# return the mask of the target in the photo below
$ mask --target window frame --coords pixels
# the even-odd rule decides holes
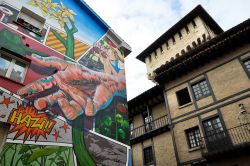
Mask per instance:
[[[145,132],[149,132],[153,130],[154,129],[154,125],[153,121],[154,121],[152,112],[151,108],[147,107],[147,110],[143,111],[142,114],[143,121]],[[146,122],[147,121],[149,122]]]
[[[155,165],[155,155],[153,145],[148,145],[150,146],[143,147],[143,162],[144,166]],[[151,148],[152,156],[152,161],[148,163],[145,162],[146,157],[145,156],[145,149],[149,149],[147,148]]]
[[[197,101],[212,95],[212,90],[209,83],[208,79],[204,78],[200,79],[191,84],[191,88],[193,95],[194,99]],[[208,89],[209,93],[205,94],[204,93],[201,87],[200,83],[202,82],[205,81]],[[195,93],[194,88],[192,87],[197,86],[198,86],[200,91],[201,91],[202,96],[197,98],[196,94]]]
[[[185,130],[186,139],[188,146],[189,149],[193,149],[200,148],[201,146],[201,141],[200,143],[201,137],[201,133],[199,127],[200,126],[195,126],[191,128]],[[191,132],[195,133],[194,134],[195,145],[196,144],[198,145],[193,147],[191,145],[191,140],[189,136],[189,133]],[[197,138],[196,135],[195,131],[198,131],[199,136]]]
[[[41,16],[29,9],[24,6],[22,6],[17,16],[15,21],[14,22],[26,29],[40,36],[42,36],[41,33],[44,28],[45,24],[46,24],[46,20],[45,18]],[[32,21],[27,22],[21,15],[25,15],[35,20],[40,23],[41,23],[41,27],[38,27],[34,25],[34,21],[32,25]],[[31,28],[26,26],[17,20],[21,19],[25,22],[29,24],[34,28],[38,29],[37,31]]]
[[[249,79],[250,79],[250,71],[245,64],[246,61],[249,61],[250,63],[250,57],[249,56],[243,59],[240,59],[240,62],[243,67],[243,68]]]
[[[177,91],[176,92],[176,96],[179,108],[181,108],[185,106],[190,104],[191,102],[192,104],[192,99],[190,93],[188,89],[188,87],[185,87]],[[180,100],[178,96],[178,92],[182,91],[182,90],[186,89],[187,89],[188,94],[189,96],[190,102],[186,103],[181,105],[180,102]]]
[[[6,51],[2,49],[0,49],[0,58],[2,55],[3,54],[8,57],[11,58],[11,61],[9,61],[10,63],[8,67],[7,71],[5,75],[0,75],[0,77],[3,77],[11,80],[18,83],[24,83],[24,81],[26,77],[27,72],[30,64],[31,63],[19,57],[14,53],[10,53],[9,51]],[[17,81],[13,79],[10,77],[16,63],[16,62],[20,62],[24,64],[25,64],[24,73],[22,79],[19,81]]]

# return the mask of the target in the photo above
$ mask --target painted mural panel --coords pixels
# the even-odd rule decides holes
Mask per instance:
[[[54,35],[53,31],[57,31],[56,30],[55,30],[51,28],[50,32],[49,33],[46,41],[46,45],[58,51],[63,54],[67,53],[66,52],[66,49],[63,43]],[[75,39],[74,42],[74,51],[75,59],[77,59],[87,51],[90,47],[90,46],[83,42],[78,39]],[[66,34],[58,31],[56,32],[61,35],[60,36],[66,40]]]
[[[69,147],[57,146],[34,145],[22,144],[10,143],[6,143],[4,148],[1,154],[0,163],[3,166],[56,166],[69,166],[74,165],[74,162],[73,149]]]
[[[15,80],[5,74],[0,75],[0,107],[0,121],[10,125],[7,141],[0,156],[0,162],[6,165],[79,165],[128,165],[129,139],[126,94],[126,86],[123,53],[115,43],[108,35],[104,35],[108,29],[101,24],[102,20],[93,14],[85,4],[80,1],[36,0],[22,0],[23,4],[31,10],[46,17],[49,24],[52,20],[54,27],[50,27],[50,31],[46,36],[46,45],[34,39],[17,28],[13,27],[6,23],[0,23],[0,57],[5,52],[12,55],[9,58],[13,66],[20,60],[28,63],[25,81]],[[6,63],[0,58],[0,63]]]

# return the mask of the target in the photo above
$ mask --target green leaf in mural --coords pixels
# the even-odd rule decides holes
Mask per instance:
[[[118,129],[118,132],[121,139],[124,140],[126,138],[126,134],[124,130],[122,129]]]
[[[121,125],[122,128],[124,129],[128,129],[129,127],[129,122],[125,120],[124,119]]]
[[[111,126],[112,124],[112,118],[109,116],[107,116],[104,120],[104,125],[107,126]]]
[[[27,164],[29,164],[36,160],[37,159],[43,156],[48,156],[53,154],[54,153],[59,152],[57,151],[61,148],[59,147],[46,147],[48,148],[34,150],[30,157],[28,159]]]
[[[116,114],[116,121],[121,124],[123,123],[123,116],[120,114]]]
[[[28,55],[32,55],[30,54],[34,53],[44,57],[47,57],[48,55],[42,52],[28,48],[23,42],[21,38],[21,37],[16,34],[13,33],[6,29],[2,29],[0,32],[0,43],[1,47],[5,48],[14,52],[19,52],[17,53],[24,56]]]
[[[32,145],[34,146],[30,145],[24,145],[26,144],[22,145],[20,151],[19,150],[18,154],[23,154],[27,152],[32,149],[36,149],[37,147],[37,145]]]

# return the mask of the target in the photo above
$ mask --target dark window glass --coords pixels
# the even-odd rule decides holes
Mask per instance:
[[[175,42],[176,42],[174,37],[172,37],[173,44],[175,44]]]
[[[186,130],[186,134],[188,139],[189,148],[192,148],[200,146],[200,132],[198,127],[197,127],[190,129]]]
[[[195,27],[197,26],[194,20],[191,21],[194,28]]]
[[[155,58],[159,57],[157,55],[157,51],[154,51],[155,57]]]
[[[144,150],[144,163],[145,165],[149,165],[154,163],[154,159],[152,146],[146,148],[144,148],[143,152]]]
[[[185,29],[187,33],[189,33],[189,29],[186,25],[185,28]]]
[[[163,53],[163,49],[161,45],[160,48],[160,52]]]
[[[182,39],[182,33],[180,32],[178,32],[179,38]]]
[[[210,95],[210,91],[206,80],[203,80],[197,83],[192,85],[192,89],[195,97],[196,99],[197,100],[205,96],[206,96]]]
[[[176,93],[179,105],[180,106],[184,105],[191,102],[191,99],[187,88],[185,88],[177,92]]]
[[[250,59],[249,59],[245,61],[244,60],[244,64],[249,73],[250,73]]]
[[[220,139],[224,137],[226,137],[226,133],[224,131],[221,121],[219,117],[216,117],[212,118],[203,122],[203,125],[207,139],[209,142],[213,142]]]
[[[167,49],[169,49],[169,45],[167,40],[166,45]]]

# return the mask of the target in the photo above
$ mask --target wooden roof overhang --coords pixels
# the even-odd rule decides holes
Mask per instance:
[[[156,75],[155,80],[158,84],[166,83],[179,77],[189,72],[194,69],[196,69],[201,66],[217,58],[222,56],[231,51],[241,46],[250,42],[250,18],[240,24],[217,36],[209,41],[206,42],[192,50],[182,55],[177,58],[173,59],[169,62],[167,62],[163,65],[154,71]]]
[[[154,87],[144,92],[138,96],[129,101],[128,102],[128,106],[129,118],[130,118],[140,113],[141,113],[147,109],[147,107],[152,107],[158,104],[163,102],[164,100],[163,91],[161,87],[159,86],[154,86]]]

